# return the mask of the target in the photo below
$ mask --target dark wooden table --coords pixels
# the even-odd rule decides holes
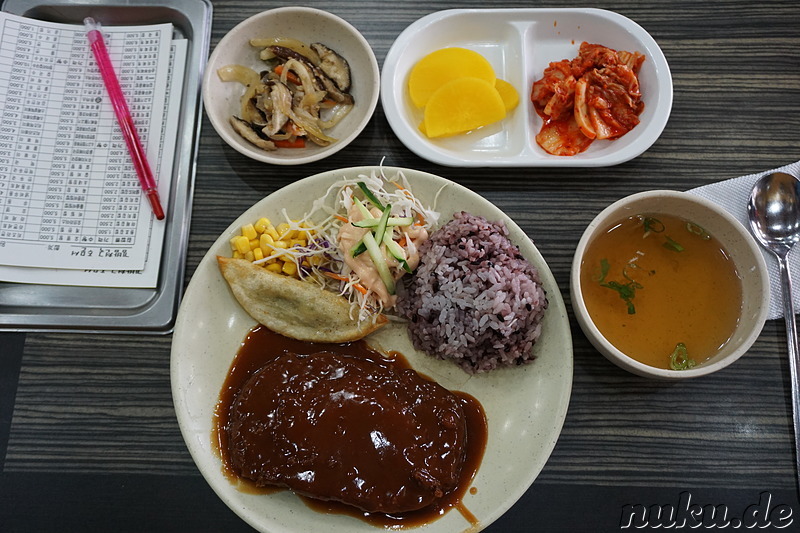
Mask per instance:
[[[302,177],[337,168],[379,163],[423,170],[457,181],[496,203],[532,237],[554,273],[570,312],[575,364],[572,398],[563,431],[548,463],[527,494],[488,531],[615,531],[621,528],[626,505],[683,506],[690,496],[692,504],[717,506],[714,527],[721,530],[723,505],[729,520],[754,517],[779,523],[787,505],[792,513],[785,531],[800,531],[784,328],[782,321],[769,321],[753,348],[735,364],[709,377],[670,385],[635,377],[613,366],[589,345],[573,318],[569,298],[569,271],[574,249],[584,228],[598,211],[624,195],[655,188],[686,189],[800,160],[800,4],[796,0],[772,1],[623,0],[591,4],[627,15],[650,32],[664,51],[672,71],[675,97],[671,118],[659,141],[640,157],[619,166],[595,169],[461,169],[436,166],[412,154],[394,136],[380,106],[364,132],[354,143],[325,161],[295,168],[259,165],[227,147],[203,118],[186,276],[187,282],[207,248],[237,215],[267,194]],[[218,500],[194,466],[181,437],[173,408],[169,379],[170,335],[127,336],[68,333],[1,333],[0,350],[0,532],[85,531],[249,531],[249,527]],[[423,15],[446,8],[484,6],[485,1],[306,1],[307,5],[330,10],[354,24],[371,43],[381,64],[392,42],[405,27]],[[215,1],[212,46],[237,22],[278,2]],[[585,7],[587,3],[566,0],[556,3],[505,2],[502,7]],[[758,515],[768,504],[771,516]]]

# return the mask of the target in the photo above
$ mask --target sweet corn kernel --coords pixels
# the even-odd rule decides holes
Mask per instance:
[[[297,238],[300,233],[297,229],[287,228],[286,231],[281,232],[279,229],[278,231],[281,235],[281,239],[285,241],[289,241]]]
[[[257,238],[257,234],[253,224],[249,224],[242,226],[241,230],[242,236],[243,236],[250,240]]]
[[[235,245],[235,249],[243,255],[248,251],[250,251],[250,242],[248,238],[242,235],[236,238],[234,245]]]
[[[316,233],[307,222],[301,222],[294,220],[273,226],[267,217],[262,217],[252,224],[246,224],[241,227],[241,235],[230,239],[233,258],[244,258],[250,261],[262,260],[266,257],[274,255],[277,249],[288,249],[307,246]],[[260,263],[268,270],[299,278],[298,266],[295,259],[289,252]],[[325,260],[321,257],[314,256],[303,259],[303,268],[319,265]]]
[[[283,273],[288,275],[293,276],[297,274],[297,266],[294,262],[290,262],[288,261],[283,264],[282,271]]]
[[[268,218],[262,217],[254,224],[254,228],[258,234],[263,234],[267,227],[271,224]]]

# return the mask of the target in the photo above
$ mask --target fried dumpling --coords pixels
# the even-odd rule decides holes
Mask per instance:
[[[350,303],[342,296],[326,291],[315,285],[269,271],[247,260],[217,256],[221,272],[239,303],[250,316],[270,329],[285,336],[308,342],[340,343],[358,340],[386,324],[389,320],[382,314],[360,322],[350,316]]]

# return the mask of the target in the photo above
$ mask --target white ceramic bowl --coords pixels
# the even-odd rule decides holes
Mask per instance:
[[[381,99],[388,122],[400,140],[419,156],[442,165],[472,167],[596,167],[620,164],[640,155],[656,141],[665,127],[671,111],[673,92],[671,73],[663,52],[649,33],[634,21],[614,12],[598,9],[525,8],[521,9],[452,9],[432,13],[412,23],[395,40],[383,63]],[[582,41],[601,44],[619,50],[638,51],[647,56],[638,75],[645,109],[640,116],[641,122],[631,131],[616,141],[594,141],[585,152],[568,157],[547,154],[534,140],[543,125],[530,100],[532,83],[542,77],[544,69],[552,62],[575,57]],[[521,102],[503,121],[468,134],[438,139],[428,139],[418,129],[423,114],[411,103],[407,89],[409,72],[422,57],[438,49],[453,46],[467,48],[482,54],[492,65],[498,77],[510,82],[518,91]]]
[[[726,367],[745,354],[760,334],[767,316],[769,305],[769,277],[763,254],[749,231],[730,214],[715,203],[692,194],[674,191],[657,190],[635,194],[615,202],[600,213],[589,225],[580,239],[573,260],[571,274],[571,296],[573,308],[580,327],[594,347],[612,362],[622,368],[640,376],[668,380],[682,379],[706,375]],[[591,319],[582,296],[580,274],[582,259],[589,243],[616,221],[642,213],[669,214],[693,221],[714,236],[728,252],[742,279],[743,296],[741,317],[732,337],[715,356],[691,369],[679,371],[660,369],[644,364],[626,355],[605,339]]]
[[[376,58],[370,45],[358,30],[341,18],[325,11],[307,7],[282,7],[261,12],[239,23],[222,38],[211,54],[204,75],[202,88],[204,107],[213,127],[226,143],[239,152],[253,159],[271,164],[294,165],[317,161],[341,150],[357,137],[373,115],[379,97],[380,75]],[[230,117],[237,114],[244,89],[240,83],[221,81],[217,73],[218,68],[232,64],[240,64],[261,72],[265,65],[259,58],[259,50],[248,43],[251,38],[288,37],[307,43],[319,42],[334,50],[348,61],[351,72],[352,84],[351,93],[355,101],[354,107],[344,119],[326,133],[338,140],[325,148],[309,143],[303,149],[282,149],[267,151],[257,148],[235,132],[229,122]]]

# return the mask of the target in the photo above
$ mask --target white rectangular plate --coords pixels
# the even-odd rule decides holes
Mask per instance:
[[[403,143],[416,154],[432,162],[449,166],[480,167],[591,167],[615,165],[637,157],[655,142],[665,127],[672,107],[672,79],[666,59],[654,39],[636,23],[618,13],[595,9],[455,9],[433,13],[417,20],[398,36],[388,53],[383,64],[381,94],[382,104],[391,127]],[[567,157],[548,154],[536,144],[535,136],[543,125],[529,98],[532,83],[540,78],[549,63],[575,57],[582,40],[619,50],[638,51],[647,57],[638,73],[645,110],[640,115],[641,123],[620,139],[612,141],[596,141],[583,153]],[[423,114],[410,101],[407,89],[408,74],[417,61],[429,53],[442,48],[457,46],[480,52],[492,65],[498,76],[511,83],[519,92],[520,104],[503,121],[470,133],[442,139],[429,139],[418,130]]]

